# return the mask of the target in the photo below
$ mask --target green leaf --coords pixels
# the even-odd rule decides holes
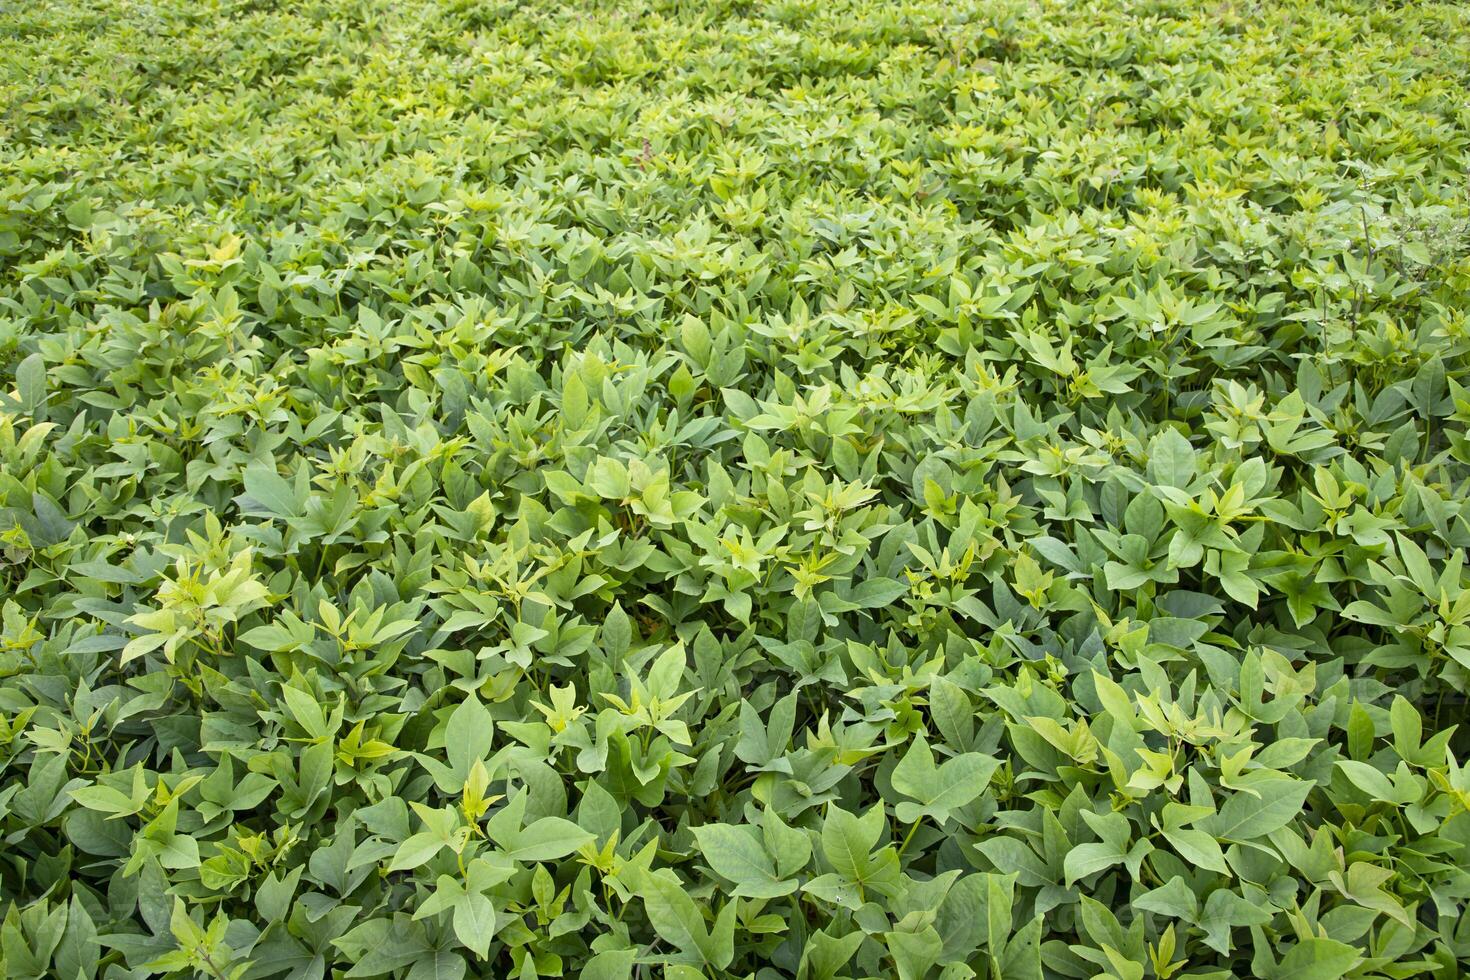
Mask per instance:
[[[822,851],[837,873],[853,881],[860,881],[865,878],[871,865],[871,853],[882,831],[884,823],[882,806],[875,806],[860,818],[835,806],[828,809],[821,833]]]
[[[455,903],[452,919],[455,936],[480,959],[487,958],[489,945],[497,931],[497,920],[494,908],[487,896],[472,892],[466,894]]]
[[[1393,800],[1396,794],[1392,783],[1388,776],[1372,766],[1362,762],[1343,760],[1338,760],[1336,764],[1352,783],[1374,800],[1387,801]]]
[[[581,980],[629,980],[637,954],[637,950],[610,950],[598,952],[587,960],[581,971]]]
[[[388,872],[408,870],[419,867],[436,855],[446,845],[443,839],[431,833],[425,832],[412,835],[398,847],[387,868]]]
[[[1346,975],[1360,959],[1359,953],[1352,947],[1334,940],[1322,938],[1309,938],[1299,942],[1289,950],[1281,962],[1275,974],[1281,980],[1338,980]]]
[[[34,416],[45,402],[47,393],[47,373],[45,361],[39,353],[34,353],[23,359],[15,370],[15,380],[22,410]]]
[[[243,482],[246,495],[263,509],[266,514],[283,519],[295,519],[303,516],[302,503],[289,483],[278,474],[273,464],[256,463],[244,469]]]
[[[1167,427],[1149,445],[1149,473],[1156,485],[1183,489],[1191,485],[1197,473],[1197,453],[1188,440],[1175,428]]]
[[[794,880],[783,880],[753,827],[712,824],[693,828],[700,851],[713,870],[736,885],[733,894],[746,897],[768,899],[791,893],[798,886]]]
[[[851,601],[858,606],[864,608],[877,608],[886,607],[908,593],[908,585],[891,579],[868,579],[856,585],[851,594]]]
[[[514,860],[525,862],[547,861],[563,857],[576,851],[584,845],[594,840],[594,836],[567,820],[554,817],[543,817],[533,822],[517,834],[512,843],[505,846],[505,853]]]
[[[1064,861],[1064,874],[1068,884],[1110,867],[1121,864],[1126,856],[1126,852],[1121,852],[1111,845],[1099,843],[1079,844],[1068,852]]]
[[[1180,829],[1164,830],[1164,837],[1180,856],[1190,865],[1214,871],[1223,874],[1229,873],[1223,853],[1216,838],[1202,830]]]
[[[1312,787],[1312,783],[1298,780],[1280,780],[1255,784],[1260,796],[1251,793],[1239,792],[1230,797],[1221,807],[1218,813],[1202,822],[1199,829],[1219,840],[1240,841],[1252,841],[1276,831],[1301,815],[1303,804]]]
[[[919,734],[893,771],[891,778],[895,790],[910,798],[918,800],[919,804],[901,802],[896,805],[895,812],[901,822],[912,823],[926,815],[944,825],[952,811],[969,803],[983,792],[1001,762],[996,758],[978,753],[964,753],[937,766],[927,740]]]
[[[472,695],[459,704],[450,716],[445,729],[445,746],[451,768],[462,784],[474,763],[488,757],[493,740],[494,725],[489,711]]]
[[[719,937],[707,930],[701,913],[682,885],[671,877],[649,873],[643,875],[638,887],[649,920],[654,929],[674,950],[694,953],[698,960],[722,970],[733,958],[733,946],[727,947]]]

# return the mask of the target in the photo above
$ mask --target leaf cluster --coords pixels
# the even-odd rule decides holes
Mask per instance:
[[[593,2],[40,0],[0,8],[0,973],[57,978],[748,980],[1457,977],[1470,968],[1470,571],[1470,117],[1463,3],[1243,2],[597,0]]]

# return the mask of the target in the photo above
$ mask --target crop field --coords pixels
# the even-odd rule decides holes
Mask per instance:
[[[0,3],[0,974],[9,979],[882,980],[1456,980],[1470,969],[1470,3],[1361,0],[5,0]]]

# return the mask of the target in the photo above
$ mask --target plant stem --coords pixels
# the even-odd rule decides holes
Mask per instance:
[[[923,821],[921,816],[919,820],[914,821],[899,848],[898,855],[901,858],[915,835],[917,830]]]

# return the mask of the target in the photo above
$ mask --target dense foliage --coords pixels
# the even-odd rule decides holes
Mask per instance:
[[[1470,741],[1461,727],[1470,685],[1470,189],[1470,7],[1452,2],[640,0],[562,5],[465,0],[40,0],[0,5],[0,973],[7,977],[757,978],[1451,978],[1470,968]]]

